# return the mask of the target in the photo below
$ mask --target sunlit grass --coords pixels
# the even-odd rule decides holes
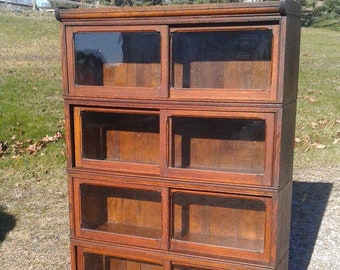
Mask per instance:
[[[67,188],[65,165],[65,143],[63,138],[54,142],[50,142],[36,152],[27,151],[27,147],[36,145],[48,135],[52,136],[59,132],[64,133],[62,92],[61,84],[60,44],[59,25],[52,15],[48,15],[36,12],[18,15],[0,12],[0,138],[3,156],[0,150],[0,212],[16,225],[11,230],[6,232],[5,241],[1,243],[0,265],[8,269],[69,269],[69,255],[68,248],[69,244],[68,225]],[[20,146],[19,153],[15,152],[15,146]]]
[[[340,146],[340,73],[340,32],[335,31],[323,28],[302,28],[299,86],[299,91],[296,135],[297,141],[295,154],[296,166],[303,167],[318,165],[340,165],[340,154],[339,150]]]
[[[63,133],[63,111],[61,91],[61,75],[59,24],[52,16],[16,16],[4,13],[0,17],[0,38],[3,45],[0,49],[0,122],[0,140],[7,147],[18,141],[26,143],[28,141],[37,142],[47,135],[52,135],[59,131]],[[0,160],[0,168],[19,165],[18,158],[24,158],[25,154],[14,159],[15,154],[11,152]],[[57,151],[61,152],[65,142],[61,141],[53,143],[60,147]],[[46,166],[51,166],[47,162]]]

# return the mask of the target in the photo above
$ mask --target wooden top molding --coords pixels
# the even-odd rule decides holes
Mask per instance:
[[[240,15],[244,16],[251,15],[280,15],[284,16],[288,14],[295,15],[299,15],[300,13],[301,6],[299,1],[291,0],[284,1],[270,1],[251,3],[234,3],[212,4],[176,5],[151,6],[143,7],[115,7],[92,9],[57,9],[55,14],[58,21],[86,20],[95,20],[116,19],[131,18],[174,17],[182,17],[189,16],[193,17],[198,16],[235,16]]]

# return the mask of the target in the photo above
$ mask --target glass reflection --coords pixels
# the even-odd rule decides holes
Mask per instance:
[[[101,86],[105,85],[129,87],[154,87],[159,84],[160,66],[160,34],[156,32],[83,32],[74,34],[75,62],[75,84],[80,85],[94,85]]]
[[[200,32],[174,32],[172,36],[172,85],[176,88],[220,88],[229,89],[234,88],[243,89],[258,88],[262,89],[268,87],[270,83],[272,48],[272,30],[246,30],[244,31],[222,31]]]

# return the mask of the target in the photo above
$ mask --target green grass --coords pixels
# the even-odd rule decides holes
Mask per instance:
[[[325,28],[330,30],[339,31],[340,31],[340,17],[337,18],[329,19],[322,20],[322,19],[313,23],[312,27],[315,28]]]
[[[0,147],[0,223],[0,265],[5,269],[69,269],[68,209],[67,202],[67,185],[65,167],[65,145],[64,138],[47,144],[40,150],[31,155],[26,149],[31,145],[39,144],[46,135],[52,136],[59,132],[64,133],[62,89],[61,82],[61,73],[59,24],[52,15],[30,11],[23,14],[0,12]]]
[[[61,91],[61,75],[59,29],[58,22],[51,16],[17,16],[13,14],[1,13],[0,18],[0,38],[2,45],[0,49],[0,127],[0,139],[8,148],[17,141],[23,142],[25,146],[29,145],[28,141],[37,142],[47,135],[53,135],[58,131],[63,131],[63,115]],[[12,151],[0,161],[0,169],[6,166],[16,166],[21,161],[12,161],[11,158],[16,155]],[[57,151],[61,152],[63,141],[55,143],[60,147]],[[23,160],[28,155],[22,155]],[[49,146],[55,150],[56,146]]]
[[[340,134],[340,69],[340,32],[331,30],[326,28],[303,28],[302,30],[299,87],[296,136],[300,142],[296,144],[295,158],[297,167],[336,165],[340,164],[339,142]]]

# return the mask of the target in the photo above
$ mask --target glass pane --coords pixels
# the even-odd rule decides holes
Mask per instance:
[[[114,113],[94,112],[84,111],[81,113],[82,123],[82,152],[83,158],[137,163],[150,164],[159,164],[159,151],[160,147],[159,132],[159,115]]]
[[[103,255],[87,253],[84,253],[85,270],[162,270],[165,268],[161,265],[151,263],[138,261],[119,258]]]
[[[178,117],[172,117],[172,141],[171,166],[176,168],[204,170],[225,171],[247,173],[263,173],[264,169],[265,153],[265,120],[255,119],[243,119],[209,118]]]
[[[102,232],[106,232],[126,235],[160,239],[161,236],[162,220],[161,194],[155,191],[107,187],[98,186],[85,184],[81,184],[80,188],[81,196],[81,224],[82,228],[90,229]]]
[[[83,32],[74,34],[75,60],[75,85],[86,85],[132,87],[157,87],[160,83],[160,34],[156,32]]]
[[[228,197],[224,197],[208,195],[178,193],[173,194],[173,237],[174,239],[188,242],[232,248],[258,252],[262,252],[264,247],[265,231],[265,202],[259,200]]]
[[[267,89],[270,85],[272,66],[271,62],[272,48],[272,30],[248,30],[246,31],[222,31],[200,32],[174,32],[172,36],[172,85],[176,88],[203,88],[226,89]]]

